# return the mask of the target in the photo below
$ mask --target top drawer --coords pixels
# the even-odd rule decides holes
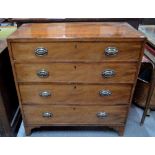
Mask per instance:
[[[95,61],[99,62],[106,61],[138,61],[140,54],[141,49],[141,45],[140,42],[129,42],[124,43],[114,42],[52,42],[48,43],[13,43],[11,44],[13,57],[14,60],[23,62],[23,61],[27,62],[34,61],[38,62],[39,61],[50,61],[48,62],[57,61],[79,61]]]

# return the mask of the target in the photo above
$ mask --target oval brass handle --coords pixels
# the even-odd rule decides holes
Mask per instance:
[[[47,97],[51,96],[51,92],[47,91],[43,91],[38,94],[42,97]]]
[[[35,55],[38,56],[44,56],[48,54],[48,50],[46,48],[42,47],[39,47],[35,49]]]
[[[118,51],[119,50],[115,47],[107,47],[105,50],[105,55],[108,56],[113,56],[117,55]]]
[[[108,113],[106,112],[97,112],[96,115],[97,117],[102,119],[108,116]]]
[[[53,115],[51,112],[43,112],[42,114],[42,118],[43,117],[49,118],[54,116]]]
[[[37,71],[37,75],[41,78],[47,78],[49,76],[49,72],[44,69],[40,69],[42,70]]]
[[[114,70],[110,69],[107,69],[102,72],[102,77],[107,78],[109,78],[115,76],[116,72]]]
[[[112,95],[111,91],[109,90],[100,90],[99,93],[100,96],[108,96]]]

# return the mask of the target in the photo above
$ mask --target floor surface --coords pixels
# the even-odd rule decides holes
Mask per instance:
[[[67,127],[62,127],[56,128],[56,127],[49,130],[36,130],[32,131],[31,137],[118,137],[118,133],[116,131],[112,130],[102,129],[104,128],[98,127],[93,128],[87,127],[79,127],[75,128]],[[151,111],[150,116],[146,118],[143,126],[140,126],[140,122],[142,115],[143,110],[139,108],[134,105],[132,105],[130,109],[130,110],[126,126],[125,130],[124,137],[154,137],[155,135],[155,111]],[[24,128],[23,123],[21,125],[17,136],[20,137],[25,137],[25,132]]]

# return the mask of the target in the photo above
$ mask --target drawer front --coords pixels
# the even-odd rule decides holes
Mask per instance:
[[[134,43],[134,42],[121,43],[109,42],[61,42],[57,43],[52,42],[50,43],[13,43],[11,44],[13,55],[13,59],[17,60],[18,61],[32,61],[30,62],[39,61],[107,61],[105,60],[112,61],[116,60],[119,61],[138,61],[140,55],[141,47],[141,43],[139,42]]]
[[[125,106],[65,106],[67,105],[61,106],[56,106],[46,105],[42,106],[26,105],[23,108],[26,124],[31,124],[52,125],[60,125],[64,124],[65,125],[70,124],[74,125],[74,124],[78,125],[79,124],[97,124],[95,125],[104,124],[124,124],[126,115],[127,115],[127,107]]]
[[[93,105],[97,104],[104,105],[129,104],[130,94],[132,89],[132,85],[77,85],[72,84],[70,85],[19,85],[19,87],[21,95],[22,102],[26,104],[73,104],[84,105],[89,104]]]
[[[97,83],[132,83],[134,82],[137,65],[136,63],[49,63],[45,64],[41,63],[43,64],[15,64],[16,71],[17,75],[17,78],[18,82],[78,82]]]

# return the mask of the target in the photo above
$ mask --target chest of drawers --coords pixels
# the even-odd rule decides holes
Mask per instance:
[[[143,52],[143,48],[146,38],[139,32],[126,23],[51,23],[49,24],[24,24],[13,34],[8,38],[9,52],[17,90],[26,133],[28,135],[30,134],[32,129],[44,126],[77,126],[81,125],[98,126],[107,126],[115,129],[122,135],[124,131],[126,121],[136,81]]]

